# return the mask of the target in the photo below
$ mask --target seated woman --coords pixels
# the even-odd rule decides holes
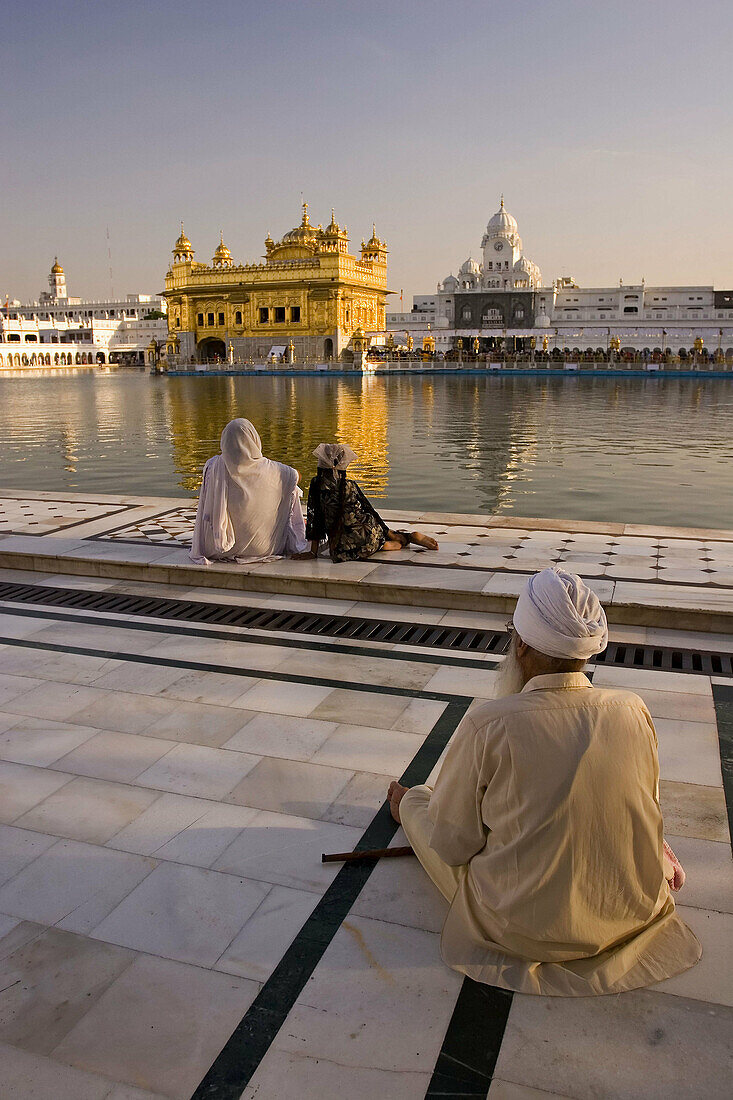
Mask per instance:
[[[346,477],[346,468],[357,456],[347,445],[322,443],[313,453],[318,458],[318,470],[309,487],[307,515],[306,537],[311,543],[310,551],[293,555],[300,560],[317,557],[319,542],[327,537],[330,556],[334,562],[364,559],[377,552],[403,549],[412,543],[431,550],[438,550],[438,542],[419,532],[393,532],[379,515],[354,480]]]
[[[307,548],[304,522],[300,502],[303,493],[298,487],[299,475],[296,469],[263,457],[260,437],[249,420],[238,418],[227,424],[221,435],[221,454],[213,457],[205,463],[190,557],[195,563],[207,565],[213,560],[245,563],[293,555]]]

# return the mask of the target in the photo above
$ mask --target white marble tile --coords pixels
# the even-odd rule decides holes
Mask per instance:
[[[0,947],[0,986],[3,990],[2,1013],[0,1017],[0,1040],[33,1053],[50,1054],[56,1046],[132,962],[133,956],[129,951],[55,928],[45,929],[31,922],[22,922],[5,936]]]
[[[700,839],[730,843],[725,796],[722,788],[672,781],[662,778],[660,785],[660,800],[666,831],[674,836],[687,836]]]
[[[528,1086],[500,1080],[494,1077],[487,1095],[487,1100],[553,1100],[570,1100],[570,1098],[564,1097],[557,1093],[550,1093],[544,1090],[535,1089]]]
[[[655,720],[665,718],[701,723],[712,724],[716,722],[714,705],[711,697],[687,692],[673,691],[662,691],[639,687],[636,691],[644,701]],[[597,679],[594,674],[594,684]]]
[[[260,760],[236,786],[227,794],[227,800],[242,805],[289,814],[318,818],[325,812],[353,775],[353,771],[307,762],[275,758],[265,758]]]
[[[149,855],[156,853],[190,826],[202,819],[209,813],[220,808],[219,802],[173,794],[162,794],[128,825],[115,834],[107,843],[109,847]],[[244,823],[247,819],[247,811],[240,807]]]
[[[279,886],[272,886],[254,913],[215,964],[215,969],[264,982],[276,967],[293,940],[320,900],[320,894]]]
[[[64,785],[16,820],[17,825],[62,837],[102,844],[131,821],[158,797],[158,792],[121,784],[86,778],[76,778],[68,782],[68,776],[58,773],[58,778]],[[52,772],[44,772],[43,775],[57,775]]]
[[[702,958],[695,966],[685,972],[651,987],[663,993],[733,1008],[733,968],[731,964],[733,957],[733,915],[710,910],[679,905],[678,910],[679,915],[698,937],[703,949]]]
[[[211,638],[177,636],[172,637],[156,648],[155,655],[176,660],[216,665],[224,672],[231,668],[252,669],[259,671],[274,671],[287,662],[291,654],[291,650],[282,646],[261,644],[244,640],[223,640]]]
[[[247,710],[316,718],[329,716],[312,713],[332,692],[332,688],[305,684],[267,680],[263,679],[247,690],[235,701],[235,705]]]
[[[0,911],[25,919],[48,925],[54,924],[73,932],[88,933],[135,887],[149,874],[156,864],[154,860],[137,855],[113,851],[77,841],[59,840],[0,888]]]
[[[189,671],[161,690],[160,695],[167,698],[223,706],[228,706],[259,681],[256,676],[251,677],[207,672]]]
[[[272,756],[298,760],[308,760],[338,728],[336,723],[283,715],[257,714],[224,745],[227,749],[252,753],[262,756]]]
[[[52,765],[53,769],[77,775],[125,783],[130,783],[147,768],[174,747],[174,742],[155,738],[108,731],[90,731],[93,735],[77,748],[60,758]]]
[[[210,748],[219,748],[249,720],[250,714],[243,714],[241,708],[219,706],[190,702],[178,702],[174,708],[156,718],[145,730],[145,735],[206,746]]]
[[[391,728],[407,733],[425,736],[429,733],[444,711],[446,705],[442,702],[425,699],[411,699],[406,707],[392,723]]]
[[[0,825],[0,884],[4,883],[12,878],[56,842],[57,838],[7,825]],[[0,935],[5,934],[0,930]]]
[[[171,684],[181,678],[181,669],[173,667],[128,661],[124,662],[113,662],[113,667],[93,680],[94,686],[103,690],[123,691],[147,695],[155,695],[161,692]]]
[[[631,669],[602,665],[597,665],[593,684],[608,686],[615,686],[634,691],[645,689],[686,693],[711,697],[710,676],[673,672],[650,669]]]
[[[259,762],[259,758],[250,754],[181,743],[176,745],[155,763],[139,775],[137,780],[139,784],[160,790],[206,798],[222,798],[230,793],[237,785]]]
[[[385,859],[379,861],[351,909],[353,914],[440,934],[448,911],[448,904],[428,876],[416,858],[411,856],[399,858]],[[401,828],[391,842],[390,846],[403,846],[409,843]]]
[[[198,798],[198,817],[155,851],[155,857],[200,867],[209,867],[224,853],[246,825],[252,821],[258,811],[250,808],[227,804],[210,803]],[[118,847],[118,838],[114,838],[110,843]]]
[[[6,673],[40,678],[45,681],[57,681],[72,684],[90,684],[108,670],[115,667],[116,662],[107,658],[44,650],[18,648],[5,653],[3,657],[3,669]]]
[[[337,1062],[344,1067],[368,1066],[391,1071],[418,1072],[434,1066],[463,978],[440,963],[438,935],[410,928],[350,915],[340,928],[300,996],[273,1045],[275,1049],[297,1054],[307,1050],[310,1057]]]
[[[321,864],[321,853],[352,850],[364,830],[343,825],[261,810],[244,829],[214,865],[216,869],[249,878],[309,891],[321,891],[326,889],[338,872],[338,864]]]
[[[4,703],[5,711],[22,715],[61,720],[74,717],[74,721],[78,712],[85,711],[107,694],[92,688],[75,684],[49,681]],[[77,724],[95,724],[82,721]]]
[[[413,734],[364,726],[343,724],[337,727],[311,758],[314,763],[320,763],[340,768],[384,774],[400,775],[419,749],[423,739]]]
[[[19,676],[2,673],[0,676],[0,706],[16,697],[26,694],[30,691],[43,685],[43,680],[37,677]],[[7,651],[7,647],[2,647],[3,652]]]
[[[124,1094],[119,1092],[108,1078],[93,1075],[66,1065],[50,1057],[29,1052],[2,1042],[0,1046],[0,1063],[2,1067],[4,1100],[96,1100],[125,1100]],[[147,1094],[150,1100],[156,1099]]]
[[[482,570],[463,570],[425,566],[379,564],[361,583],[365,586],[365,593],[374,585],[383,586],[434,588],[443,590],[480,592],[491,576],[490,572]]]
[[[34,767],[0,761],[0,821],[10,824],[70,781],[70,777]]]
[[[199,966],[212,967],[268,893],[266,884],[211,870],[163,862],[113,910],[93,931],[93,936],[98,939]]]
[[[343,688],[337,688],[326,692],[319,703],[309,713],[311,718],[332,721],[338,724],[355,722],[359,724],[385,729],[396,728],[396,724],[413,700],[409,696],[360,691]]]
[[[52,720],[24,717],[12,716],[12,724],[0,736],[0,759],[45,767],[50,765],[97,734],[95,729]]]
[[[84,689],[94,691],[93,700],[74,711],[72,715],[74,722],[96,728],[142,735],[153,723],[172,714],[180,704],[173,700],[126,692],[104,692],[93,689]]]
[[[0,615],[0,637],[4,638],[23,639],[33,635],[48,626],[49,619],[38,616],[30,616],[22,613],[14,614],[9,611]],[[33,650],[28,650],[20,646],[16,652],[33,653]],[[25,583],[21,580],[14,580],[13,583]],[[37,583],[35,580],[30,583]]]
[[[495,1077],[583,1100],[591,1097],[612,1096],[615,1100],[668,1100],[672,1096],[687,1100],[727,1100],[729,1091],[724,1070],[729,1054],[732,1013],[728,1008],[645,990],[627,993],[620,997],[575,998],[515,997],[495,1069]]]
[[[360,771],[348,782],[328,808],[321,816],[323,820],[352,826],[363,829],[367,828],[377,811],[386,800],[386,792],[390,782],[397,776]]]
[[[240,1100],[268,1100],[275,1097],[279,1100],[330,1100],[343,1095],[346,1081],[349,1100],[373,1100],[380,1097],[390,1100],[424,1100],[433,1072],[418,1072],[392,1071],[362,1066],[345,1068],[338,1059],[331,1061],[320,1056],[311,1057],[303,1051],[296,1053],[284,1051],[275,1046],[270,1048]]]
[[[661,777],[665,779],[710,786],[722,786],[722,780],[719,744],[717,730],[714,724],[660,718],[655,720],[658,742],[658,752]]]
[[[257,994],[259,987],[255,982],[164,959],[141,955],[108,990],[54,1051],[55,1056],[61,1060],[176,1100],[185,1100],[191,1095]]]
[[[434,675],[426,686],[425,690],[487,699],[492,698],[497,671],[490,669],[478,669],[472,668],[464,669],[457,666],[445,666]]]
[[[733,864],[730,844],[685,836],[677,836],[667,832],[666,838],[685,869],[687,877],[684,887],[674,895],[676,903],[686,907],[695,907],[733,913]]]

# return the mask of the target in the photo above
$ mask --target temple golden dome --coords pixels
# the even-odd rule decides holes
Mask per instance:
[[[223,241],[223,231],[220,235],[220,242],[216,249],[211,263],[215,266],[231,265],[233,263],[231,253]]]
[[[58,263],[58,257],[55,257],[55,261],[51,269],[51,275],[57,275],[64,274],[64,270],[62,266]]]
[[[185,234],[183,226],[183,222],[181,222],[181,233],[174,246],[173,252],[188,252],[193,253],[194,251],[191,243]]]

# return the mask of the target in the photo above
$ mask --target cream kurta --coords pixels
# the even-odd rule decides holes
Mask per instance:
[[[519,694],[484,704],[467,714],[455,735],[426,808],[427,788],[414,788],[401,802],[403,826],[419,852],[421,836],[446,865],[462,868],[440,943],[445,963],[479,981],[527,993],[558,995],[585,995],[621,992],[661,980],[693,966],[702,953],[697,939],[676,914],[663,867],[663,823],[658,798],[659,773],[655,727],[643,701],[632,692],[594,687],[582,673],[535,676]]]

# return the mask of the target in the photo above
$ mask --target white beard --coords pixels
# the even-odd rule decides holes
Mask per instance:
[[[494,684],[494,698],[503,698],[521,692],[525,684],[525,678],[517,657],[516,648],[516,635],[513,633],[510,646],[497,672]]]

